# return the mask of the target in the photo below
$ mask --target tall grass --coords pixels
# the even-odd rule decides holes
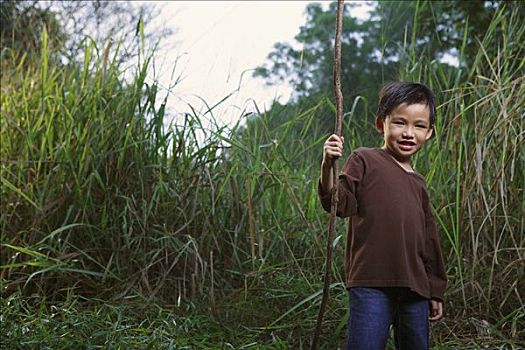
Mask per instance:
[[[425,153],[417,159],[425,171],[434,199],[434,208],[445,240],[451,284],[448,293],[453,313],[463,317],[468,315],[493,325],[488,331],[504,328],[515,338],[520,333],[525,323],[525,308],[524,297],[525,283],[523,265],[525,250],[525,224],[523,217],[525,202],[523,187],[525,180],[525,50],[525,32],[517,12],[506,18],[502,8],[493,18],[484,37],[476,39],[477,55],[469,67],[463,58],[467,36],[473,35],[465,29],[463,45],[459,52],[459,67],[454,68],[410,54],[400,77],[409,80],[418,80],[428,83],[433,90],[439,92],[440,105],[438,109],[437,139],[429,144]]]
[[[326,219],[316,196],[322,145],[327,136],[325,125],[333,126],[333,119],[323,111],[334,109],[327,97],[303,112],[292,106],[275,106],[269,111],[259,111],[231,126],[203,122],[213,113],[195,111],[173,119],[166,111],[167,97],[156,82],[147,79],[152,56],[143,53],[130,81],[123,80],[123,70],[113,58],[118,47],[100,47],[87,40],[83,65],[68,67],[48,61],[45,39],[40,62],[24,68],[22,55],[2,60],[1,135],[1,277],[4,284],[3,297],[13,293],[46,295],[48,300],[65,298],[72,293],[86,298],[155,300],[178,306],[199,303],[207,305],[213,318],[224,325],[241,324],[259,334],[259,339],[286,338],[295,349],[309,342],[320,298]],[[486,35],[476,43],[480,53],[469,67],[460,56],[459,68],[424,59],[407,44],[399,78],[426,82],[439,96],[436,136],[416,158],[416,168],[426,175],[443,238],[450,279],[446,309],[455,324],[437,325],[444,342],[453,334],[523,339],[525,312],[523,300],[524,218],[524,60],[524,30],[518,18],[495,15]],[[341,267],[346,223],[339,221],[335,246],[333,301],[326,315],[326,341],[338,345],[344,337],[346,298]],[[344,132],[349,148],[380,145],[370,121],[354,113],[358,105],[368,111],[366,99],[358,98],[344,119]]]
[[[2,230],[2,277],[9,281],[9,290],[17,286],[51,295],[71,288],[88,295],[127,295],[130,291],[143,293],[153,297],[164,293],[168,299],[176,299],[196,285],[208,268],[200,255],[201,247],[208,252],[213,243],[212,236],[202,234],[210,231],[216,218],[208,215],[212,202],[208,195],[221,175],[215,168],[218,164],[218,139],[212,135],[198,144],[195,130],[202,129],[196,116],[187,115],[168,126],[163,124],[166,98],[159,98],[158,84],[146,81],[151,55],[142,55],[141,61],[129,82],[123,81],[123,70],[110,55],[109,46],[103,50],[87,40],[83,65],[68,67],[48,63],[45,30],[40,64],[24,71],[22,64],[14,65],[18,60],[23,61],[25,56],[3,60],[1,136],[2,176],[2,210],[0,222]]]

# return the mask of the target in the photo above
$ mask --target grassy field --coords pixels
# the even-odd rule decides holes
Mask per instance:
[[[138,296],[110,302],[91,298],[87,299],[72,295],[61,302],[47,303],[38,296],[22,297],[16,294],[2,300],[2,338],[0,342],[3,349],[96,349],[100,348],[123,349],[308,349],[317,309],[309,306],[305,311],[291,311],[287,318],[284,314],[292,309],[284,303],[295,302],[298,296],[294,294],[293,286],[279,284],[279,290],[266,286],[222,301],[220,309],[214,311],[204,304],[190,302],[173,305],[148,301]],[[432,326],[432,349],[523,349],[523,341],[507,339],[490,325],[474,318],[456,320],[448,317]],[[344,329],[339,319],[346,315],[345,292],[339,287],[334,293],[325,328],[331,330],[323,335],[321,345],[325,349],[341,349],[344,342]],[[268,304],[269,294],[272,300],[279,300]],[[285,316],[281,321],[275,316]],[[394,349],[390,342],[387,349]]]
[[[112,57],[114,51],[87,41],[83,65],[65,66],[50,59],[45,31],[40,62],[26,62],[25,56],[10,52],[2,60],[1,131],[1,291],[2,349],[93,349],[100,348],[145,349],[295,349],[308,348],[320,302],[327,218],[316,196],[322,145],[327,135],[318,111],[334,109],[329,97],[320,100],[306,111],[287,105],[240,118],[237,125],[218,125],[212,108],[173,118],[165,108],[170,94],[146,78],[153,55],[142,52],[131,79],[124,80],[124,69]],[[434,349],[520,349],[525,345],[524,263],[525,247],[525,154],[524,150],[525,128],[525,30],[518,18],[495,15],[486,36],[477,42],[478,55],[470,65],[463,64],[460,50],[459,67],[452,67],[407,49],[399,79],[424,81],[437,93],[439,102],[436,136],[415,159],[415,167],[426,176],[440,230],[449,276],[445,320],[432,325]],[[336,349],[344,343],[347,299],[342,282],[342,263],[345,222],[338,221],[331,297],[323,329],[321,348]],[[343,132],[351,147],[379,145],[380,140],[371,130],[372,119],[347,112]]]

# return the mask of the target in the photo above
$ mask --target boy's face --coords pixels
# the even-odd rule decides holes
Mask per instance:
[[[429,107],[425,104],[409,104],[403,103],[395,108],[384,120],[376,118],[376,127],[384,136],[384,148],[399,161],[403,163],[409,163],[412,155],[415,154],[432,135],[433,130],[430,125]]]

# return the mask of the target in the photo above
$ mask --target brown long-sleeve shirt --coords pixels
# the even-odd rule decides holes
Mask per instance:
[[[424,177],[417,173],[404,170],[384,149],[374,148],[357,148],[348,158],[339,177],[339,198],[337,216],[350,218],[345,256],[346,287],[407,287],[424,297],[443,301],[446,284],[446,273],[441,253],[436,223],[432,211]],[[325,193],[319,182],[319,196],[324,209],[329,212],[331,203],[331,192]]]

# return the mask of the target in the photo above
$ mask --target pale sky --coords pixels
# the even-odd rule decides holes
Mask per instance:
[[[175,86],[169,99],[171,109],[181,113],[190,111],[188,103],[198,110],[204,110],[202,99],[212,106],[239,87],[239,91],[222,103],[215,113],[215,117],[226,123],[236,122],[242,114],[254,110],[254,101],[262,111],[270,106],[274,97],[283,103],[287,101],[291,92],[291,87],[285,85],[266,87],[262,78],[252,78],[253,69],[263,64],[276,42],[286,42],[295,45],[294,37],[305,22],[304,10],[309,1],[176,1],[158,3],[163,9],[159,17],[163,24],[177,31],[171,38],[177,43],[164,57],[156,57],[157,77],[162,86],[170,86],[172,68],[175,64],[175,77],[180,76],[182,80]],[[358,14],[366,13],[366,8]],[[330,3],[325,1],[325,7]]]

